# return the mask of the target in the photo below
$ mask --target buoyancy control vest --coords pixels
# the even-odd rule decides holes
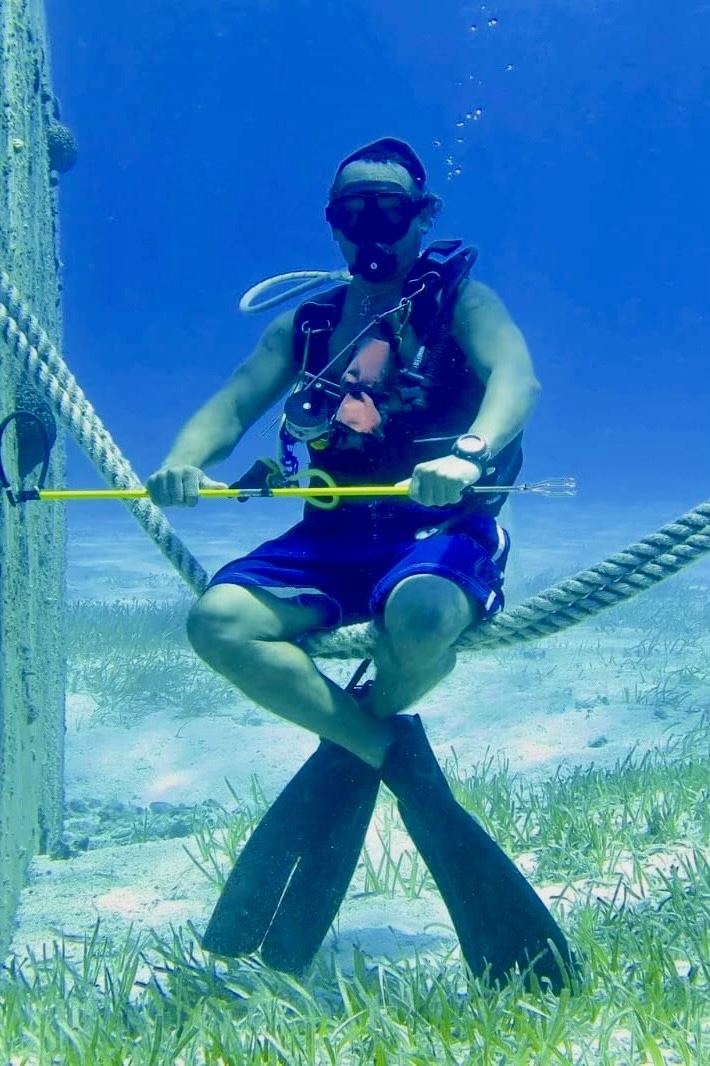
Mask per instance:
[[[300,438],[307,446],[312,465],[328,472],[338,484],[394,483],[409,477],[416,464],[447,455],[457,437],[468,430],[479,410],[486,389],[450,332],[458,291],[476,256],[470,249],[459,250],[462,241],[438,241],[421,253],[404,284],[403,297],[411,300],[407,321],[417,337],[419,348],[413,364],[404,361],[396,332],[387,320],[377,322],[377,327],[347,352],[347,364],[338,379],[318,378],[331,360],[329,341],[342,315],[347,285],[341,285],[302,305],[295,314],[293,333],[294,356],[302,382],[316,382],[317,391],[307,406],[315,429],[322,425],[324,433],[311,432]],[[480,484],[513,484],[522,464],[521,433],[495,456]],[[505,494],[476,494],[466,508],[497,515],[505,500]],[[285,406],[288,426],[288,403],[298,407],[298,387]]]

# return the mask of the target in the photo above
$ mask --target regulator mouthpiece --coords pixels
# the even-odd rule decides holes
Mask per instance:
[[[398,263],[396,254],[389,246],[379,243],[360,245],[354,264],[351,269],[352,275],[359,275],[370,281],[376,282],[390,279],[396,274]]]

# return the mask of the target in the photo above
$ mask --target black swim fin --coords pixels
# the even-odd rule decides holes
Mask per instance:
[[[310,964],[332,924],[355,870],[379,790],[379,773],[337,744],[324,740],[275,800],[253,832],[231,872],[202,938],[203,949],[221,955],[233,957],[260,951],[266,964],[291,973],[300,973]]]
[[[559,991],[567,981],[547,941],[553,943],[568,974],[576,969],[565,937],[536,892],[505,853],[455,799],[430,746],[419,716],[398,715],[393,719],[398,737],[390,748],[382,770],[382,779],[396,797],[402,820],[435,881],[450,914],[466,961],[473,974],[481,977],[489,965],[490,980],[504,982],[515,965],[549,981],[553,990]]]

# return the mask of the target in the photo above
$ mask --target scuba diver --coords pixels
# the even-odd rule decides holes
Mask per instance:
[[[188,636],[197,655],[259,705],[319,736],[320,745],[268,810],[239,855],[204,934],[203,948],[218,955],[237,956],[259,950],[266,964],[298,975],[306,971],[332,923],[353,876],[382,780],[394,794],[405,826],[440,890],[472,973],[503,982],[515,968],[562,988],[573,965],[565,937],[532,887],[483,828],[456,802],[428,742],[419,716],[403,714],[453,670],[458,636],[501,610],[509,536],[496,519],[506,497],[493,488],[513,484],[522,464],[521,434],[540,390],[524,338],[495,292],[468,276],[476,253],[455,241],[438,241],[422,251],[423,239],[443,205],[428,189],[424,167],[408,143],[385,137],[355,151],[338,165],[324,214],[349,270],[347,281],[272,320],[252,353],[183,428],[161,466],[146,482],[156,505],[195,505],[201,487],[226,487],[205,475],[204,468],[227,458],[250,427],[278,401],[286,397],[279,435],[279,470],[287,476],[297,470],[296,448],[307,448],[312,463],[341,485],[408,483],[408,494],[399,499],[345,499],[327,511],[306,501],[302,520],[284,534],[220,568],[189,614]],[[322,673],[298,643],[310,632],[370,620],[376,624],[375,680],[342,688]],[[492,486],[490,493],[466,493],[475,484]]]

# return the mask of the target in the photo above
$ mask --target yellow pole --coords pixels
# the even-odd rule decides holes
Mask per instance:
[[[308,498],[359,497],[406,497],[409,492],[409,482],[399,485],[336,486],[338,485],[280,487],[266,490],[251,488],[226,488],[222,489],[200,488],[197,495],[208,498],[219,499],[286,497]],[[520,483],[512,485],[471,485],[464,490],[464,495],[471,493],[532,493],[545,496],[571,496],[576,494],[576,480],[570,476],[549,479],[533,483]],[[51,501],[121,499],[142,499],[148,497],[147,489],[143,488],[125,489],[60,490],[56,489],[25,490],[30,494],[16,502],[22,502],[26,499],[37,499]]]
[[[243,497],[249,498],[272,497],[329,497],[333,496],[354,497],[381,496],[405,496],[409,493],[407,486],[386,486],[300,487],[271,488],[265,493],[258,489],[239,489],[235,488],[217,489],[198,489],[199,496],[208,498],[223,499]],[[38,495],[41,500],[61,501],[68,500],[135,499],[148,498],[147,489],[63,490],[40,489]]]

